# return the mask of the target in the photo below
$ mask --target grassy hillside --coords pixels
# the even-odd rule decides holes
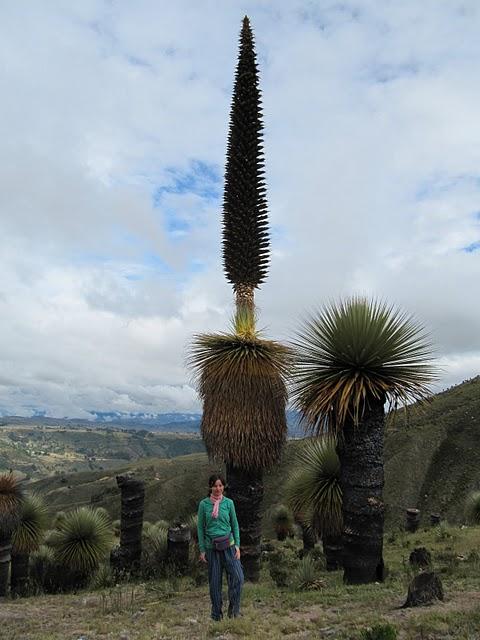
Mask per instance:
[[[30,424],[32,425],[4,425],[0,427],[0,472],[13,468],[23,473],[29,478],[36,478],[56,474],[63,475],[83,471],[107,470],[146,457],[152,456],[166,458],[205,450],[198,435],[168,434],[157,434],[145,430],[95,429],[87,427],[67,428]]]
[[[388,526],[395,526],[404,519],[404,508],[416,506],[421,509],[426,523],[431,512],[438,512],[450,522],[462,522],[464,498],[472,490],[480,488],[480,378],[476,378],[435,396],[430,405],[423,409],[414,408],[405,416],[402,412],[388,426],[386,440],[386,481],[385,492]],[[205,454],[197,453],[170,459],[156,457],[140,458],[134,463],[119,465],[114,468],[50,477],[37,482],[33,486],[46,495],[52,512],[67,508],[73,504],[92,504],[104,506],[114,518],[119,517],[119,494],[114,480],[117,473],[129,470],[144,478],[146,483],[146,520],[181,518],[193,512],[199,499],[205,495],[207,475],[217,468],[209,464]],[[266,475],[265,510],[283,500],[283,489],[297,441],[290,441],[286,448],[282,463]],[[171,447],[187,446],[188,440],[182,444],[172,442]],[[133,450],[136,439],[128,445]],[[107,434],[96,436],[107,439]]]
[[[268,560],[264,557],[259,584],[245,584],[242,596],[242,617],[215,623],[209,620],[209,599],[207,584],[197,586],[191,578],[123,583],[111,588],[61,595],[46,595],[2,601],[0,611],[3,627],[0,633],[2,640],[80,640],[205,640],[212,638],[227,640],[277,640],[281,638],[292,640],[366,640],[365,631],[374,625],[389,625],[390,631],[396,630],[398,640],[476,640],[480,626],[480,594],[478,590],[478,546],[480,542],[480,528],[438,529],[387,537],[385,545],[385,560],[389,570],[386,582],[359,586],[343,585],[341,572],[326,572],[322,563],[315,572],[316,590],[300,591],[292,566],[289,587],[280,589],[273,583],[268,570]],[[446,601],[427,606],[401,610],[412,574],[408,566],[408,556],[415,546],[426,546],[432,553],[434,566],[443,583]],[[276,548],[292,556],[302,543],[298,540],[275,544]],[[392,638],[392,635],[379,635],[374,638]]]
[[[91,471],[68,475],[57,475],[48,477],[32,483],[29,488],[39,492],[46,496],[51,513],[69,508],[73,505],[92,505],[105,507],[113,519],[120,518],[120,495],[116,484],[115,475],[128,471],[145,480],[146,491],[145,502],[145,519],[151,521],[162,519],[170,521],[183,518],[195,512],[199,500],[206,495],[208,477],[212,472],[222,470],[209,462],[205,453],[197,453],[170,459],[150,458],[138,459],[136,463],[101,471]],[[265,505],[267,512],[270,506],[283,499],[283,486],[294,449],[298,445],[298,441],[291,441],[285,451],[283,464],[266,474],[266,492]]]
[[[469,492],[480,488],[480,376],[434,396],[432,403],[422,409],[414,408],[407,416],[399,414],[387,433],[385,450],[386,466],[386,485],[385,492],[389,521],[395,523],[403,519],[403,511],[407,506],[420,508],[424,518],[428,519],[430,513],[437,512],[452,522],[462,522],[465,498]]]

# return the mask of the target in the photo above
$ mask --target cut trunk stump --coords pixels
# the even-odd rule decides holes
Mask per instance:
[[[424,568],[431,566],[432,561],[431,554],[425,547],[414,548],[409,557],[409,562],[411,566]]]
[[[143,480],[136,479],[128,475],[116,476],[117,484],[121,492],[120,545],[111,551],[110,561],[115,573],[126,574],[135,574],[140,570],[142,547],[142,535],[145,489]]]
[[[189,567],[189,553],[191,537],[191,531],[187,524],[175,523],[174,526],[168,529],[167,544],[169,562],[173,565],[177,573],[181,575],[188,573]]]
[[[405,530],[412,533],[418,530],[420,522],[420,511],[415,508],[410,508],[406,510]]]
[[[440,578],[433,572],[423,572],[415,576],[408,589],[407,599],[402,608],[428,605],[438,600],[443,601],[444,597],[442,584]]]
[[[430,517],[430,524],[432,527],[440,525],[441,521],[441,515],[439,514],[431,514]]]

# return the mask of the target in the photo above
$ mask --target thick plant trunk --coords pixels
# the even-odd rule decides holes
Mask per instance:
[[[4,597],[7,595],[10,564],[11,560],[11,553],[12,545],[11,536],[5,536],[0,538],[0,597]]]
[[[246,470],[227,465],[227,475],[228,495],[234,502],[240,529],[241,553],[241,561],[243,566],[245,579],[254,582],[258,581],[260,569],[261,546],[261,531],[262,505],[264,490],[262,470]]]
[[[29,585],[29,559],[30,555],[25,553],[13,553],[11,557],[11,573],[10,580],[11,594],[17,596],[24,596],[28,595]]]
[[[343,548],[341,535],[330,535],[328,536],[324,535],[322,539],[323,547],[326,563],[326,567],[327,571],[335,571],[342,568],[342,562]]]
[[[142,535],[145,487],[142,480],[135,479],[128,475],[115,477],[121,492],[120,546],[111,552],[111,564],[116,572],[125,573],[136,573],[140,568],[142,545]]]
[[[301,521],[298,521],[302,531],[302,536],[303,548],[301,552],[301,558],[307,554],[314,549],[316,543],[318,538],[316,533],[314,529]]]
[[[337,450],[341,466],[341,486],[343,494],[343,553],[344,583],[358,584],[383,581],[383,556],[384,507],[383,498],[384,477],[383,458],[384,434],[384,400],[370,399],[362,419],[356,427],[351,421],[346,422],[338,439]]]

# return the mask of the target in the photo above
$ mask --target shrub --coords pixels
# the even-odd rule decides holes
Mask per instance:
[[[160,520],[158,524],[150,525],[143,529],[142,540],[142,557],[141,562],[142,570],[142,574],[145,578],[156,577],[164,574],[167,555],[168,535],[168,528],[164,527],[164,523]]]
[[[295,568],[298,564],[298,560],[296,556],[294,547],[287,542],[281,546],[277,547],[274,551],[269,554],[269,573],[276,586],[282,588],[289,586],[292,582]]]
[[[324,582],[317,577],[319,568],[317,563],[310,555],[306,555],[301,559],[299,564],[294,573],[294,581],[295,587],[299,590],[318,590],[324,586]]]
[[[476,525],[480,524],[480,492],[477,491],[470,494],[467,498],[465,506],[465,515],[468,523]]]
[[[291,536],[294,530],[294,520],[292,512],[287,506],[280,504],[273,509],[272,516],[272,520],[273,528],[277,537],[277,540],[281,541],[285,540],[287,536]]]
[[[85,507],[81,507],[68,512],[49,541],[50,546],[54,549],[56,560],[65,567],[86,576],[91,576],[108,554],[112,544],[111,522],[100,510]]]
[[[394,626],[388,623],[386,624],[378,624],[366,629],[361,632],[361,640],[396,640],[397,636],[397,632]]]
[[[85,579],[76,572],[74,572],[63,566],[56,560],[54,549],[45,545],[43,545],[31,555],[30,566],[30,581],[34,592],[55,593],[76,589],[86,584]]]
[[[195,512],[195,514],[190,515],[187,519],[185,523],[189,528],[190,529],[192,541],[197,542],[198,542],[198,531],[197,527],[198,521],[198,516]]]
[[[115,582],[113,573],[111,567],[109,563],[105,562],[100,565],[96,572],[93,576],[90,584],[93,589],[103,589],[108,588],[113,586]]]

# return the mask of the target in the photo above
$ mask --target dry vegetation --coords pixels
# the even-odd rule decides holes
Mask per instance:
[[[273,639],[278,638],[317,638],[360,639],[362,631],[374,624],[389,622],[396,628],[400,640],[473,640],[479,638],[480,620],[480,592],[478,583],[480,528],[459,528],[442,527],[412,534],[391,533],[387,536],[385,554],[389,574],[385,583],[356,587],[342,585],[341,572],[330,573],[319,571],[320,589],[313,591],[297,591],[293,589],[279,589],[272,583],[265,563],[260,583],[244,587],[243,618],[214,623],[209,620],[209,600],[206,585],[196,586],[190,578],[172,579],[163,581],[126,584],[99,591],[87,591],[72,595],[42,596],[20,600],[2,602],[0,609],[0,637],[4,640],[95,640],[106,639],[127,640],[193,639],[214,638],[228,640],[239,638]],[[444,584],[446,601],[429,607],[405,610],[401,608],[411,574],[407,562],[411,548],[422,545],[432,550],[435,564]]]

